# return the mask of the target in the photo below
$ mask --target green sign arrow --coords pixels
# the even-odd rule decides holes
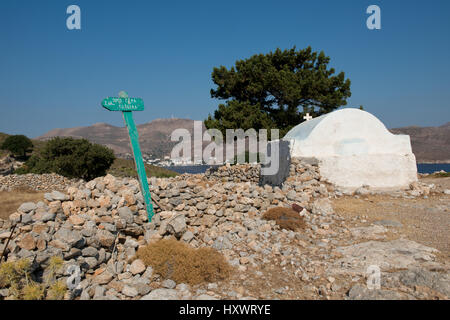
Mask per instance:
[[[136,167],[140,183],[141,189],[145,203],[150,223],[154,214],[151,196],[149,189],[145,168],[139,144],[139,138],[137,129],[132,116],[132,111],[140,111],[144,110],[144,104],[142,99],[138,98],[128,98],[127,92],[121,91],[118,98],[114,97],[107,98],[102,101],[102,106],[111,111],[122,111],[125,123],[128,130]]]
[[[105,99],[102,101],[102,106],[111,111],[143,111],[144,109],[144,104],[142,99],[138,98],[128,98],[114,97],[110,97]]]

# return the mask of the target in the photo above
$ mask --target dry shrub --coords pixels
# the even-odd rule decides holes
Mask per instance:
[[[50,286],[47,292],[47,300],[63,300],[66,292],[67,291],[67,287],[64,281],[60,280],[61,281],[57,281],[50,285]]]
[[[173,238],[168,239],[162,239],[138,250],[137,256],[144,261],[147,266],[152,266],[155,272],[166,279],[171,279],[179,283],[186,283],[192,285],[198,284],[204,282],[213,282],[226,279],[231,274],[231,268],[222,255],[214,249],[205,247],[196,249],[188,245]]]
[[[306,225],[302,216],[300,216],[297,212],[290,208],[282,207],[275,207],[277,208],[272,208],[266,211],[263,215],[263,219],[268,220],[273,220],[283,229],[295,231],[299,229],[304,229]]]

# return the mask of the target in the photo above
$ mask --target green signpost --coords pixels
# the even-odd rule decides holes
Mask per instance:
[[[121,91],[118,97],[111,97],[107,98],[102,101],[102,106],[111,111],[122,111],[124,119],[129,135],[133,153],[142,193],[145,203],[149,221],[150,223],[154,214],[151,196],[149,189],[145,168],[139,144],[139,138],[137,129],[132,116],[132,111],[144,111],[144,104],[142,99],[138,98],[129,98],[127,92]]]

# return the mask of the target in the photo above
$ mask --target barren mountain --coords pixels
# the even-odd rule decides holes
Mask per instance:
[[[437,163],[450,163],[450,122],[438,127],[421,127],[413,126],[400,128],[390,129],[391,132],[395,134],[405,134],[409,135],[411,139],[412,149],[416,157],[418,163],[436,162]]]
[[[450,163],[450,122],[440,127],[420,127],[414,126],[390,129],[393,134],[408,134],[411,138],[412,148],[418,163],[431,162],[446,162]],[[178,128],[183,128],[188,130],[192,134],[195,121],[187,119],[158,119],[138,126],[141,147],[144,154],[150,154],[154,157],[161,157],[169,155],[174,145],[178,143],[170,141],[170,136],[173,131]],[[54,129],[36,139],[45,140],[57,136],[85,138],[93,142],[105,145],[111,148],[117,155],[131,154],[128,134],[124,127],[118,127],[103,123],[99,123],[86,127],[79,127],[64,129]]]
[[[187,119],[157,119],[148,123],[137,126],[141,148],[143,154],[150,154],[154,157],[162,157],[166,155],[170,155],[172,149],[178,142],[172,142],[170,137],[172,132],[176,129],[181,128],[186,129],[193,135],[194,121]],[[118,155],[131,154],[131,148],[127,131],[125,127],[118,127],[103,123],[97,123],[91,126],[62,129],[55,129],[35,139],[42,140],[47,140],[57,136],[64,137],[84,138],[90,141],[107,146],[113,150]]]

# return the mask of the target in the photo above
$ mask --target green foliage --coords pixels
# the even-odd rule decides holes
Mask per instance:
[[[113,151],[108,148],[101,145],[91,143],[85,139],[63,138],[57,137],[48,141],[39,153],[32,156],[25,164],[22,170],[16,171],[16,173],[56,173],[71,178],[81,178],[87,180],[91,180],[99,176],[105,175],[108,170],[115,159]]]
[[[25,136],[23,135],[11,135],[13,136],[8,136],[3,142],[1,146],[1,149],[7,150],[14,154],[14,155],[19,156],[25,157],[27,152],[33,148],[33,144],[31,140]]]
[[[336,75],[334,68],[328,68],[329,58],[322,52],[313,52],[311,47],[301,50],[294,48],[285,50],[278,49],[268,54],[255,55],[247,59],[237,61],[235,65],[229,69],[223,66],[214,69],[212,73],[212,80],[218,87],[211,90],[211,97],[227,100],[225,105],[221,104],[212,118],[211,114],[205,122],[206,128],[217,128],[225,135],[225,129],[247,128],[252,127],[257,130],[263,128],[279,128],[281,137],[294,126],[303,121],[303,116],[308,113],[315,117],[332,111],[343,105],[347,105],[345,100],[351,96],[349,79],[345,79],[345,74],[342,72]],[[303,110],[299,111],[300,106]]]
[[[250,102],[239,102],[235,100],[226,101],[226,104],[220,104],[215,112],[213,118],[210,114],[204,122],[206,127],[220,130],[222,133],[225,140],[226,138],[226,129],[242,129],[245,131],[251,128],[268,130],[268,139],[270,139],[270,129],[275,128],[275,124],[267,113],[261,112],[259,104],[252,105]]]
[[[110,168],[107,173],[111,174],[117,177],[132,177],[137,178],[137,174],[135,166],[134,160],[125,159],[117,158],[114,162]],[[161,178],[170,177],[174,177],[178,175],[176,172],[160,167],[147,164],[144,164],[145,166],[147,177],[157,177]]]

